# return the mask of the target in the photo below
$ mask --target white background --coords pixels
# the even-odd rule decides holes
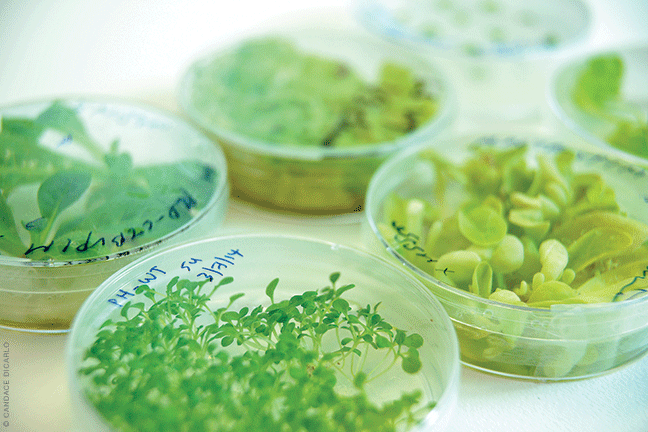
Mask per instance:
[[[147,103],[178,112],[175,96],[177,83],[183,71],[197,55],[249,34],[290,20],[327,19],[355,25],[347,2],[342,0],[274,0],[183,1],[159,0],[59,0],[0,0],[0,105],[64,95],[111,95]],[[648,357],[621,369],[600,377],[581,381],[549,384],[499,378],[463,367],[458,403],[449,431],[533,431],[648,432]],[[69,431],[72,424],[64,356],[66,335],[42,335],[0,330],[0,344],[8,344],[11,372],[10,407],[10,426],[5,428],[0,418],[0,432]],[[595,27],[582,49],[596,49],[636,41],[648,42],[648,2],[644,0],[591,0]],[[222,232],[248,231],[293,233],[354,245],[360,244],[357,222],[344,224],[280,217],[235,204],[231,206]],[[559,127],[546,108],[535,121],[553,127]],[[479,127],[479,120],[459,117],[454,128]]]

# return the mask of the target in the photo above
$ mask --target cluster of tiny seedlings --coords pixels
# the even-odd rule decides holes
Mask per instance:
[[[317,291],[308,291],[285,300],[275,301],[274,293],[279,281],[275,278],[266,288],[269,306],[232,308],[242,293],[231,296],[227,306],[212,310],[209,301],[217,289],[233,281],[226,277],[209,289],[206,281],[194,282],[176,277],[169,282],[163,294],[143,284],[137,291],[154,303],[148,308],[144,302],[128,303],[122,308],[120,319],[106,321],[99,330],[95,341],[86,352],[80,374],[89,378],[86,396],[112,426],[125,431],[372,431],[403,430],[417,423],[433,405],[422,403],[422,391],[413,390],[383,404],[372,401],[367,392],[367,384],[398,365],[408,374],[417,373],[422,367],[418,351],[424,340],[419,334],[409,334],[390,325],[376,312],[379,306],[353,307],[341,296],[355,285],[336,286],[339,272],[329,276],[330,285]],[[375,361],[376,352],[381,360]]]

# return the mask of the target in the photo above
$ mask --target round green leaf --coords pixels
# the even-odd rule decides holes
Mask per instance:
[[[494,272],[507,274],[518,270],[524,262],[524,244],[516,237],[510,234],[505,236],[503,240],[497,246],[494,250],[491,258],[490,263]]]
[[[375,339],[375,343],[378,348],[388,348],[392,345],[390,341],[385,337],[380,335],[376,335]]]
[[[407,373],[412,374],[417,373],[421,369],[422,365],[420,359],[416,356],[405,356],[402,361],[402,369]]]
[[[346,300],[339,298],[335,300],[334,300],[332,305],[334,310],[335,310],[340,313],[346,313],[350,308],[349,304]]]
[[[507,223],[503,216],[491,207],[486,205],[481,205],[476,207],[471,206],[467,206],[461,209],[458,214],[458,224],[459,230],[463,236],[475,245],[487,247],[498,244],[504,237],[507,231]]]
[[[415,333],[406,337],[405,342],[404,340],[404,345],[410,348],[419,348],[423,345],[424,341],[423,337],[420,335],[416,333]]]

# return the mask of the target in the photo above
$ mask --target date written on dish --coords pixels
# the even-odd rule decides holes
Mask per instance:
[[[195,256],[191,256],[181,261],[176,262],[170,270],[158,265],[153,265],[139,277],[132,288],[128,289],[119,289],[107,302],[117,307],[123,307],[125,303],[135,296],[136,290],[142,285],[147,285],[169,274],[181,276],[189,272],[189,278],[193,277],[199,280],[207,280],[211,282],[217,277],[224,277],[228,268],[233,266],[244,256],[238,248],[230,248],[230,251],[208,258],[198,258]]]
[[[196,200],[184,189],[181,195],[170,205],[166,214],[162,214],[154,220],[150,219],[145,220],[139,227],[130,227],[120,232],[108,241],[102,236],[96,236],[93,231],[89,231],[82,242],[67,238],[67,240],[55,239],[45,245],[36,246],[33,242],[24,254],[27,257],[39,250],[46,253],[53,248],[60,247],[60,252],[64,254],[75,253],[82,253],[90,251],[97,247],[104,246],[109,242],[120,248],[125,244],[133,242],[139,237],[154,230],[155,227],[161,222],[168,219],[175,220],[179,219],[183,214],[183,208],[188,211],[197,206]],[[26,228],[30,229],[30,224],[37,223],[38,220],[26,224]]]

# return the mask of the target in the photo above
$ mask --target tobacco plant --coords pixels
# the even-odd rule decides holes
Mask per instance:
[[[57,100],[35,118],[2,116],[0,127],[0,254],[36,260],[78,260],[105,255],[158,238],[186,223],[208,201],[218,174],[211,166],[197,161],[185,160],[174,163],[140,166],[135,166],[128,150],[121,148],[119,140],[113,140],[107,152],[90,136],[75,109]],[[47,136],[58,136],[58,145],[42,145]]]

